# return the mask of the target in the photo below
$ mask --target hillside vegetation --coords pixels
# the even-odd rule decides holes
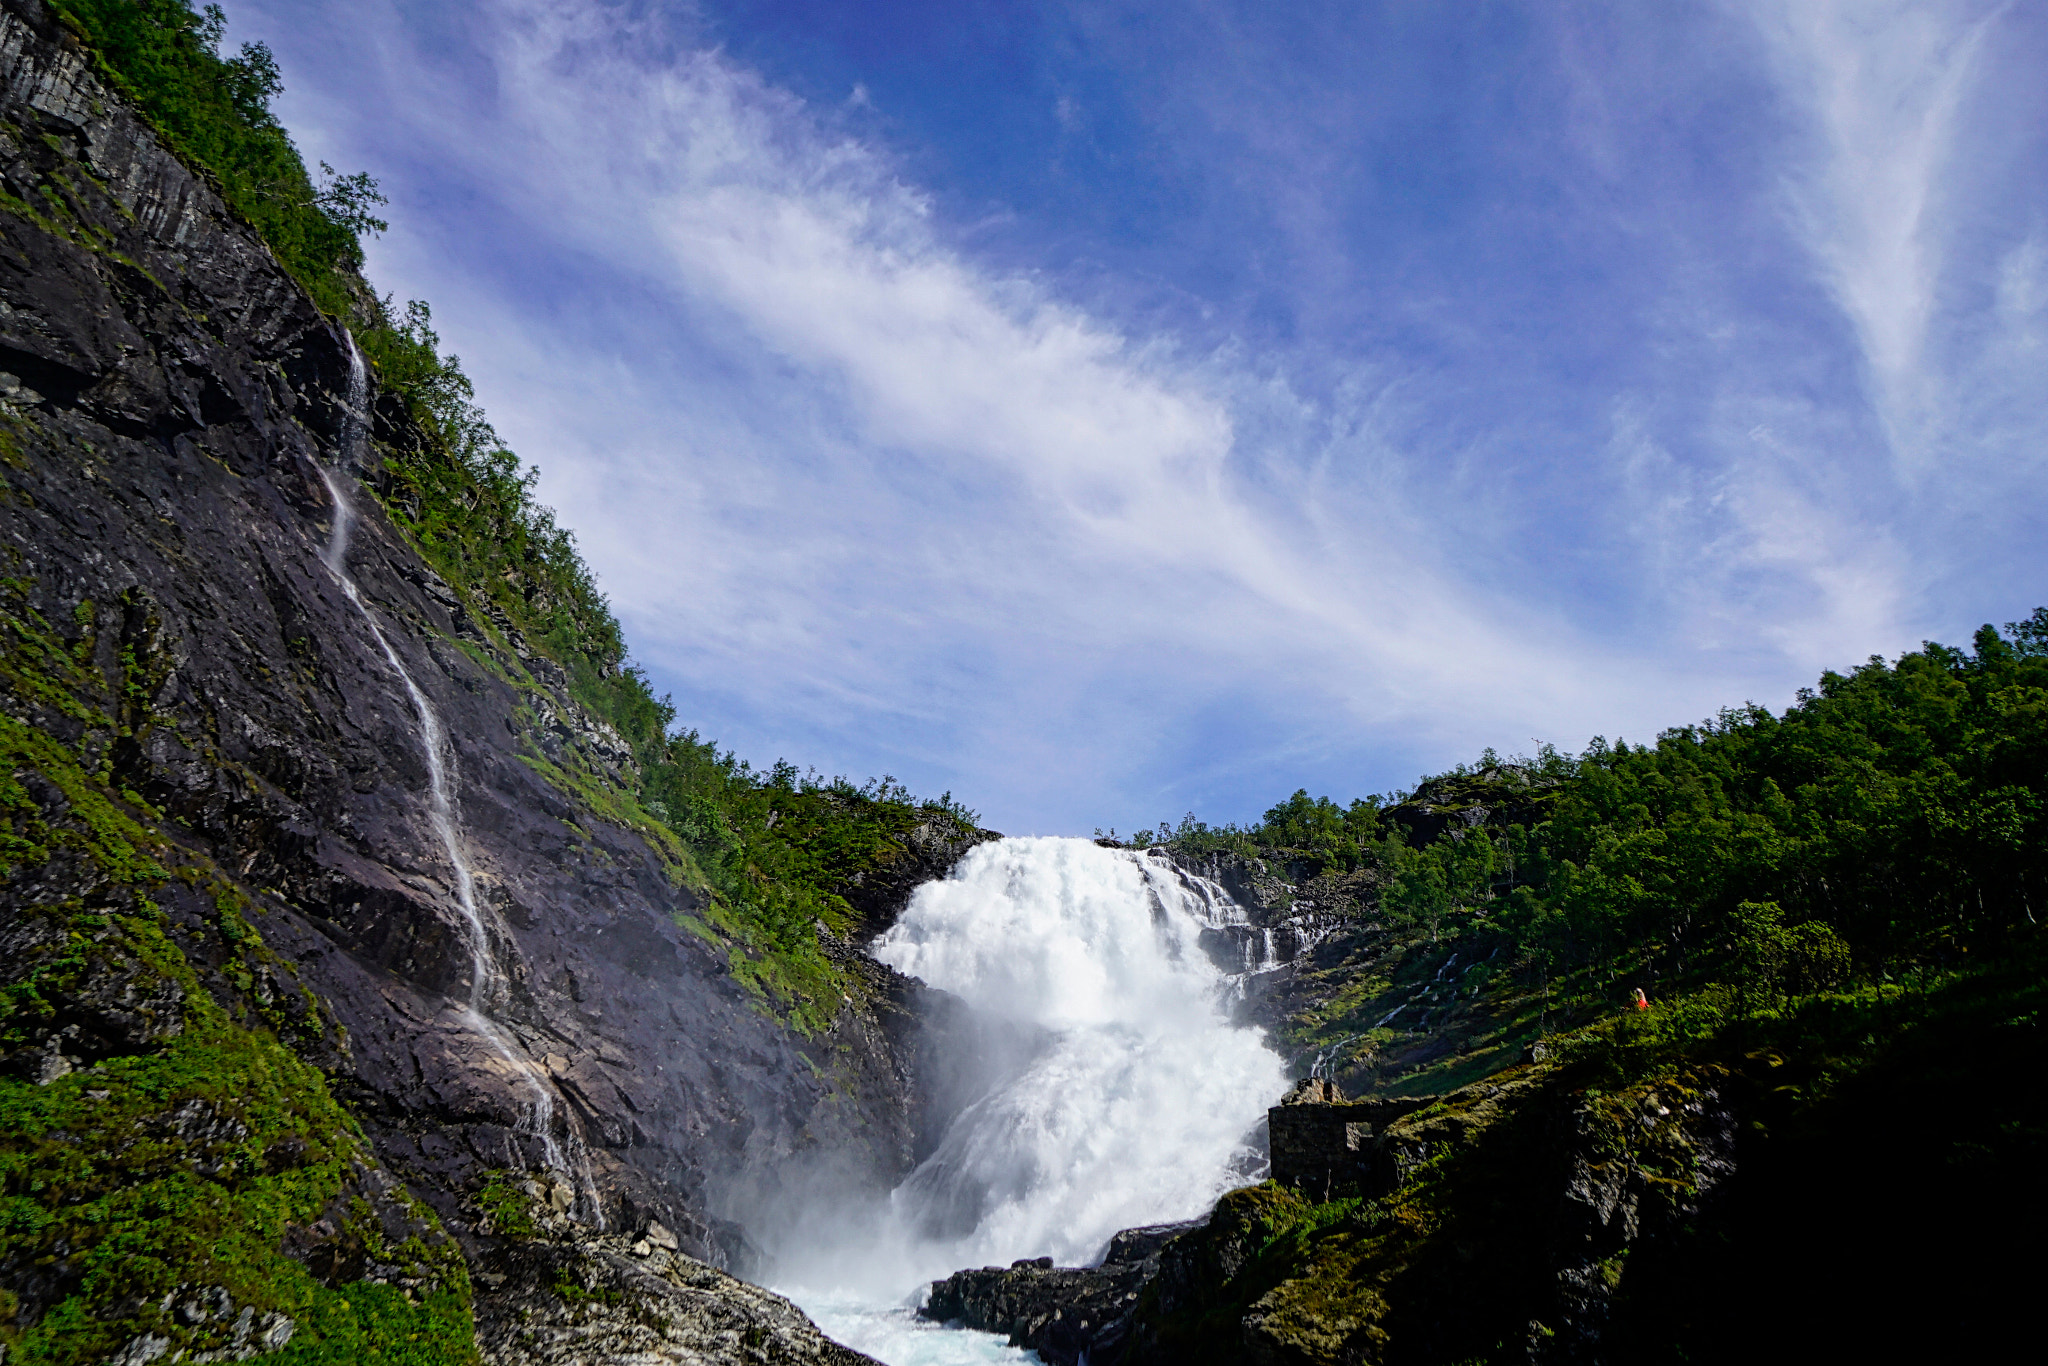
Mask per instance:
[[[1272,859],[1306,882],[1321,877],[1362,889],[1352,904],[1431,974],[1456,961],[1441,1007],[1489,1007],[1494,1024],[1529,1032],[1584,1022],[1616,1009],[1636,987],[1706,1028],[1822,992],[1913,980],[2031,951],[2038,929],[2044,813],[2048,813],[2048,607],[2000,631],[1986,624],[1968,650],[1931,643],[1890,663],[1875,657],[1846,674],[1830,672],[1781,714],[1752,704],[1637,746],[1598,739],[1577,759],[1550,750],[1513,763],[1494,756],[1421,783],[1414,793],[1339,804],[1298,792],[1252,828],[1208,827],[1193,821],[1138,837],[1195,853],[1219,850]],[[1326,1012],[1301,1038],[1370,1052],[1380,991]]]
[[[2048,1062],[2042,1013],[2047,961],[2036,908],[2048,795],[2048,608],[2024,621],[1978,631],[1970,651],[1938,644],[1824,677],[1782,714],[1751,705],[1637,746],[1596,740],[1580,757],[1484,758],[1402,794],[1341,805],[1298,792],[1249,829],[1183,824],[1139,839],[1275,865],[1344,920],[1304,966],[1280,1038],[1353,1089],[1434,1099],[1376,1136],[1363,1190],[1299,1191],[1266,1184],[1229,1195],[1142,1306],[1142,1361],[1756,1360],[1795,1355],[1949,1358],[2015,1334],[2028,1287],[2010,1239],[2048,1212],[2048,1107],[2030,1081]]]

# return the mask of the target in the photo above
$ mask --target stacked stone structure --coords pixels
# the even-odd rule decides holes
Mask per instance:
[[[1313,1078],[1298,1082],[1292,1091],[1268,1112],[1272,1180],[1318,1199],[1372,1193],[1379,1153],[1376,1137],[1387,1125],[1433,1101],[1436,1097],[1346,1100],[1335,1081]]]

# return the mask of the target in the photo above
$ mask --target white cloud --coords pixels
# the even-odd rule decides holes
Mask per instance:
[[[1787,89],[1807,108],[1819,145],[1806,163],[1788,176],[1787,189],[1796,219],[1858,335],[1879,407],[1890,428],[1895,453],[1909,469],[1926,465],[1939,438],[1929,427],[1941,402],[1925,354],[1947,263],[1943,191],[1981,47],[2005,10],[1954,0],[1771,0],[1758,10]]]
[[[1520,649],[1450,582],[1411,561],[1412,546],[1372,547],[1402,526],[1398,508],[1381,530],[1349,525],[1340,563],[1300,533],[1335,509],[1314,504],[1257,513],[1238,486],[1251,457],[1236,443],[1231,403],[1250,378],[1162,339],[1140,341],[1070,305],[1030,278],[992,276],[941,242],[930,225],[930,205],[869,148],[835,134],[809,109],[711,52],[692,52],[664,65],[643,60],[644,34],[594,31],[582,6],[538,3],[495,6],[494,175],[517,180],[548,210],[544,230],[639,276],[653,292],[647,304],[710,308],[796,370],[795,384],[828,388],[856,446],[905,451],[935,474],[967,479],[1065,554],[1149,577],[1197,572],[1207,592],[1227,584],[1246,598],[1232,608],[1251,617],[1273,611],[1339,631],[1338,655],[1424,672],[1381,682],[1385,694],[1467,688],[1467,668],[1434,652],[1428,618],[1481,654]],[[1387,609],[1382,620],[1352,601],[1358,576],[1399,565],[1419,612]],[[415,124],[469,136],[456,109],[412,110]],[[477,159],[450,139],[445,154]]]
[[[1608,451],[1555,481],[1577,499],[1621,504],[1584,517],[1587,567],[1532,559],[1517,523],[1531,520],[1488,463],[1522,438],[1513,413],[1480,414],[1477,439],[1430,432],[1427,417],[1485,376],[1411,374],[1395,358],[1323,357],[1340,379],[1320,402],[1288,382],[1288,356],[1251,359],[1233,338],[1147,335],[1062,292],[1058,280],[990,268],[956,243],[935,204],[873,143],[689,36],[572,0],[487,0],[466,13],[461,51],[426,43],[400,8],[307,0],[353,65],[286,112],[316,154],[385,172],[398,227],[372,254],[386,285],[432,298],[491,412],[577,529],[641,656],[681,690],[684,717],[759,759],[776,754],[955,789],[1009,826],[1071,829],[1161,801],[1218,814],[1213,794],[1247,772],[1258,790],[1228,793],[1233,815],[1263,806],[1274,774],[1353,764],[1352,789],[1390,784],[1488,744],[1648,731],[1811,678],[1809,668],[1902,642],[1907,554],[1858,501],[1863,464],[1840,458],[1843,418],[1740,367],[1701,380],[1707,416],[1695,431],[1643,398],[1590,395],[1618,415]],[[1876,58],[1829,45],[1868,37],[1841,11],[1776,20],[1786,69],[1822,92],[1831,151],[1795,189],[1807,230],[1882,374],[1921,354],[1939,258],[1924,229],[1968,62],[1964,47],[1927,40],[1945,75],[1929,85],[1881,33]],[[2007,259],[1999,306],[2039,334],[2039,248]],[[1611,596],[1635,630],[1589,628],[1585,598]],[[1725,300],[1685,311],[1738,341]],[[1906,138],[1900,166],[1881,154],[1891,136]]]

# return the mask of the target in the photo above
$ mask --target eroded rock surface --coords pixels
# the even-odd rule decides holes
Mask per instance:
[[[874,1366],[872,1359],[828,1339],[790,1301],[662,1244],[650,1241],[646,1230],[624,1235],[587,1235],[522,1244],[478,1259],[478,1345],[497,1366],[584,1366],[588,1363],[631,1363],[635,1366],[698,1366],[702,1363],[774,1363],[778,1366]]]

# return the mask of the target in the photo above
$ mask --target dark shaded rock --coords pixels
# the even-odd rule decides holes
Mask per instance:
[[[917,885],[944,877],[975,845],[1003,838],[997,831],[967,827],[953,821],[926,818],[900,838],[900,852],[879,867],[856,875],[842,893],[858,920],[852,935],[855,942],[864,943],[888,929],[905,908]]]
[[[926,1318],[983,1331],[1006,1334],[1010,1345],[1031,1349],[1052,1366],[1075,1366],[1084,1359],[1104,1363],[1116,1360],[1127,1343],[1143,1288],[1158,1272],[1163,1249],[1198,1223],[1177,1223],[1124,1230],[1115,1235],[1100,1266],[1085,1268],[1055,1268],[1050,1257],[1018,1260],[1008,1268],[966,1269],[932,1285],[930,1297],[919,1313]]]
[[[46,222],[0,213],[0,367],[16,378],[4,411],[16,446],[0,528],[33,610],[67,627],[85,611],[80,647],[141,709],[118,757],[136,788],[192,846],[232,872],[264,912],[257,928],[347,1031],[334,1079],[395,1169],[451,1217],[482,1171],[541,1158],[519,1131],[523,1086],[463,1022],[471,957],[446,858],[430,825],[418,722],[379,645],[318,558],[334,513],[315,466],[337,459],[348,345],[264,248],[89,70],[31,3],[9,8],[0,100],[16,134],[0,148],[0,177],[18,201],[61,205]],[[524,758],[617,772],[624,747],[569,697],[559,669],[515,637],[509,657],[464,625],[461,603],[362,493],[349,566],[372,610],[451,735],[461,836],[512,992],[503,1023],[545,1071],[608,1209],[654,1210],[707,1258],[723,1255],[705,1231],[740,1171],[762,1172],[816,1144],[870,1154],[869,1180],[892,1180],[917,1147],[883,1032],[865,1002],[849,1002],[834,1033],[808,1042],[783,1029],[728,972],[725,951],[680,923],[699,903],[638,832],[579,809]],[[89,1013],[121,1037],[174,1025],[145,1002],[101,1002]],[[834,1065],[855,1058],[856,1104],[821,1103],[837,1090],[806,1058]],[[918,845],[904,876],[922,877],[958,852]],[[404,443],[403,412],[379,406],[378,440]],[[110,1047],[73,1020],[77,1057]],[[144,662],[143,686],[123,675],[122,653]],[[56,148],[42,133],[52,119],[69,131]]]
[[[478,1343],[489,1360],[502,1366],[570,1366],[614,1362],[645,1366],[698,1366],[702,1363],[775,1363],[779,1366],[874,1366],[872,1359],[828,1339],[791,1302],[655,1241],[656,1224],[634,1235],[577,1235],[556,1241],[512,1243],[476,1260]]]

